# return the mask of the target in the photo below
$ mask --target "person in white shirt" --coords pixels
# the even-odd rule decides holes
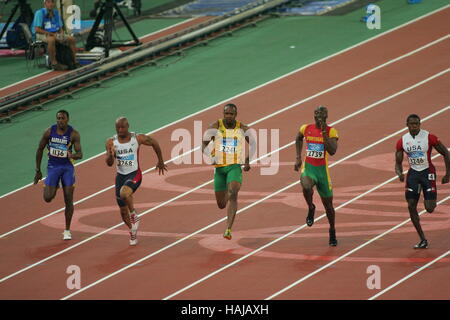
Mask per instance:
[[[150,136],[143,134],[137,134],[133,132],[129,132],[129,125],[128,121],[125,117],[121,117],[116,120],[115,126],[117,134],[107,140],[106,145],[106,164],[111,167],[116,159],[116,168],[117,172],[115,185],[116,191],[116,199],[120,209],[121,216],[123,221],[130,229],[130,245],[137,245],[137,232],[140,219],[134,208],[133,198],[133,194],[138,188],[142,181],[142,173],[139,164],[139,148],[141,144],[153,147],[158,158],[158,162],[156,166],[159,170],[159,174],[163,174],[167,169],[163,159],[161,149],[157,140]]]
[[[420,118],[417,114],[412,114],[407,117],[406,124],[409,130],[397,143],[395,157],[396,161],[395,166],[395,171],[401,182],[405,181],[402,164],[403,158],[403,153],[407,154],[410,167],[406,177],[405,195],[411,220],[418,233],[421,240],[414,248],[421,249],[428,247],[428,242],[421,227],[417,207],[418,201],[420,197],[421,190],[423,190],[425,208],[427,212],[432,213],[436,206],[437,193],[436,182],[436,170],[431,160],[431,154],[433,146],[444,158],[447,173],[442,177],[442,184],[448,183],[450,176],[450,160],[448,150],[438,138],[438,137],[420,128]]]

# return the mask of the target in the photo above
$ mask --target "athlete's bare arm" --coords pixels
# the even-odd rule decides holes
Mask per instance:
[[[40,140],[37,151],[36,152],[36,166],[35,171],[34,184],[37,184],[42,177],[41,168],[40,170],[43,153],[43,151],[46,146],[47,145],[50,138],[51,128],[48,128],[44,133]]]
[[[218,121],[214,121],[216,122],[211,123],[208,128],[203,137],[202,144],[202,153],[204,153],[205,149],[211,141],[213,141],[217,130],[219,127]]]
[[[395,171],[398,176],[400,181],[403,182],[404,182],[403,166],[402,167],[403,157],[403,150],[397,150],[395,154]]]
[[[106,142],[106,146],[105,144],[106,150],[106,160],[105,158],[106,163],[108,166],[112,166],[114,164],[115,154],[115,150],[112,137],[111,139],[110,137]]]
[[[210,142],[213,141],[219,127],[219,124],[217,120],[215,122],[211,123],[206,131],[203,136],[202,145],[202,153],[205,154],[205,151]],[[211,164],[215,164],[214,158],[213,160],[212,158]],[[211,155],[210,154],[206,154],[207,157],[211,157]]]
[[[68,152],[68,158],[70,159],[77,160],[82,159],[83,154],[82,153],[81,144],[81,140],[79,132],[75,130],[73,130],[71,136],[71,140],[73,144],[75,152],[75,153]]]
[[[300,168],[302,164],[301,153],[302,152],[304,135],[299,131],[297,134],[295,141],[296,149],[296,159],[295,163],[294,168],[295,171],[299,171]]]
[[[248,143],[249,147],[249,151],[245,159],[244,171],[248,171],[251,169],[250,164],[250,157],[253,159],[255,155],[256,150],[255,141],[256,141],[254,136],[253,135],[253,130],[249,131],[250,127],[244,124],[241,124],[241,127],[244,132],[246,142]]]
[[[324,139],[324,143],[325,149],[328,153],[328,154],[333,155],[336,153],[337,149],[337,138],[330,138],[326,129],[326,124],[325,120],[322,119],[321,125],[322,135]]]
[[[138,134],[137,137],[138,143],[153,147],[154,150],[158,158],[158,162],[156,166],[158,168],[159,174],[163,174],[164,176],[164,171],[167,171],[167,167],[164,163],[164,162],[160,146],[157,140],[149,135],[142,134]]]
[[[442,184],[448,183],[450,179],[450,158],[449,153],[447,147],[444,146],[442,142],[440,142],[435,146],[434,147],[444,158],[446,169],[446,173],[443,177],[442,180]]]

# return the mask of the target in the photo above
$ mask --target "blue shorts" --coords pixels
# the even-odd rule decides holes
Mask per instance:
[[[75,183],[75,173],[73,165],[61,165],[59,166],[48,166],[47,171],[47,176],[45,180],[45,185],[54,187],[58,186],[60,180],[63,187],[69,186],[73,186]]]

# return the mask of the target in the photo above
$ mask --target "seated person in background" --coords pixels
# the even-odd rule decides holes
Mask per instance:
[[[58,63],[56,57],[56,42],[69,46],[71,50],[75,65],[78,66],[75,60],[76,54],[76,42],[74,37],[64,34],[62,21],[57,9],[56,10],[54,0],[44,0],[44,8],[40,9],[35,12],[32,28],[33,35],[35,35],[36,40],[46,42],[48,46],[48,51],[52,69],[57,70],[66,70],[68,66]]]

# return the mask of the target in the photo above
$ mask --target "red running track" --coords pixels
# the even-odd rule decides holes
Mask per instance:
[[[305,228],[228,268],[230,263],[303,224],[306,212],[298,185],[243,211],[237,216],[232,241],[226,241],[221,236],[224,226],[222,222],[170,247],[174,242],[224,217],[224,212],[216,208],[211,184],[151,212],[142,218],[139,246],[128,247],[127,231],[122,226],[76,247],[81,241],[120,222],[112,189],[76,205],[73,225],[74,240],[66,243],[59,239],[64,215],[54,215],[15,232],[2,239],[1,278],[6,277],[53,254],[57,255],[0,283],[0,299],[59,299],[75,292],[66,287],[68,265],[78,265],[82,271],[82,291],[72,297],[78,299],[163,299],[223,267],[227,268],[172,297],[176,299],[264,299],[404,220],[408,217],[402,193],[404,185],[394,181],[337,211],[338,248],[327,247],[327,220],[318,220],[312,228]],[[312,121],[313,110],[319,103],[330,107],[330,123],[340,121],[336,126],[340,134],[338,153],[331,159],[337,161],[403,128],[406,116],[414,111],[425,117],[444,110],[423,123],[423,127],[440,136],[447,145],[449,110],[448,88],[450,77],[446,71],[450,66],[446,53],[450,48],[450,42],[439,25],[448,20],[450,13],[447,9],[357,47],[233,99],[239,107],[239,119],[246,123],[252,123],[267,115],[272,116],[254,125],[254,129],[279,129],[280,147],[292,141],[300,124]],[[415,251],[410,248],[418,239],[410,223],[370,244],[313,276],[277,297],[281,299],[366,299],[377,292],[367,288],[367,265],[379,265],[382,271],[382,286],[387,286],[448,250],[448,203],[438,206],[435,214],[422,217],[423,225],[431,244],[429,250]],[[331,168],[336,207],[392,177],[394,145],[400,133]],[[184,164],[171,167],[167,177],[159,177],[153,173],[145,175],[143,184],[136,195],[137,208],[142,212],[212,179],[211,167]],[[239,200],[241,209],[299,179],[293,170],[294,148],[290,146],[279,152],[280,169],[276,175],[262,176],[257,165],[246,175]],[[6,232],[61,207],[61,198],[48,206],[41,201],[42,189],[36,186],[27,188],[0,199],[2,207],[16,207],[17,216],[15,220],[2,218],[1,233]],[[77,167],[77,199],[81,199],[110,185],[114,174],[99,157]],[[444,272],[436,272],[435,286],[425,290],[417,282],[416,290],[388,292],[385,297],[448,299],[448,283],[442,280],[449,268],[447,258],[433,266]],[[211,109],[153,134],[164,147],[165,159],[170,159],[170,133],[177,128],[193,129],[193,121],[202,121],[205,125],[220,117],[220,107]],[[278,114],[275,112],[439,39],[439,42]],[[153,165],[154,157],[147,151],[142,154],[144,170]],[[117,274],[111,274],[157,251],[162,251]],[[438,184],[440,200],[450,193],[449,187]],[[440,176],[444,169],[442,159],[435,160]],[[331,77],[323,78],[324,70],[335,70]],[[89,178],[94,170],[98,177],[95,182]],[[372,105],[370,109],[354,114],[365,107]],[[394,94],[399,95],[382,102]],[[411,87],[424,80],[423,84]]]

